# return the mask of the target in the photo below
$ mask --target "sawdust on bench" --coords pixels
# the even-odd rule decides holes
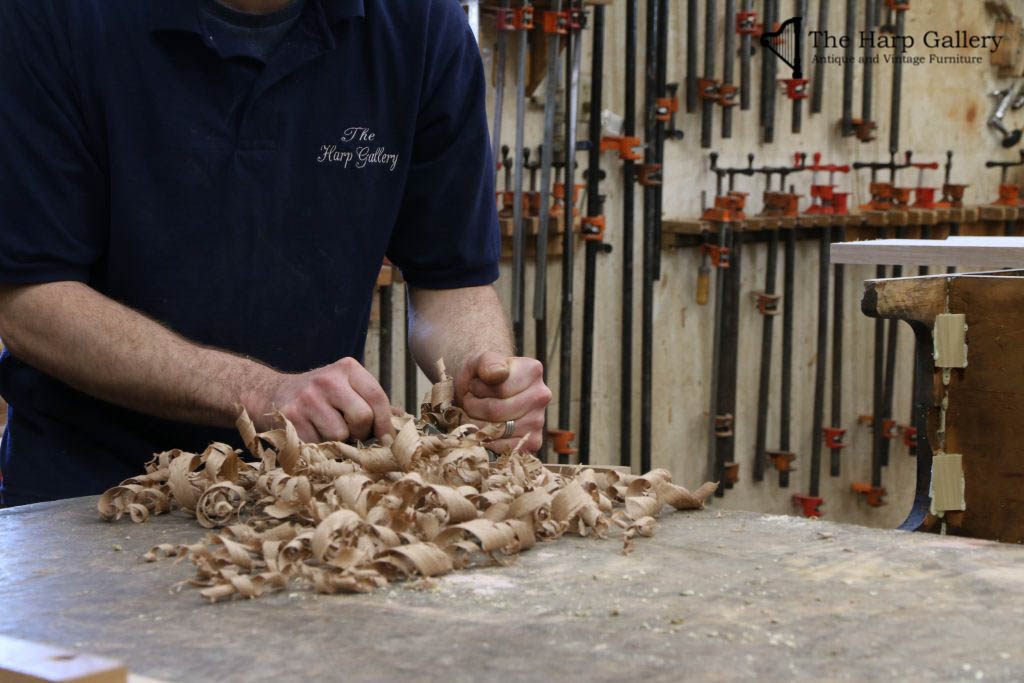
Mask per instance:
[[[252,598],[299,583],[322,593],[366,592],[398,580],[439,575],[483,561],[503,562],[504,558],[566,533],[605,538],[613,527],[622,530],[623,552],[629,553],[637,536],[651,536],[657,516],[666,503],[679,510],[698,509],[718,485],[708,482],[694,492],[673,484],[668,471],[659,468],[640,476],[581,468],[570,474],[551,473],[535,456],[517,449],[491,463],[484,445],[500,436],[504,425],[474,426],[454,403],[454,385],[441,366],[442,381],[432,387],[417,419],[410,415],[392,417],[396,435],[365,444],[302,443],[290,422],[280,415],[281,428],[258,434],[244,409],[235,423],[252,460],[243,459],[243,451],[215,442],[199,455],[176,450],[156,454],[142,473],[106,491],[97,502],[100,517],[110,522],[128,515],[135,523],[177,509],[212,531],[192,545],[158,544],[144,556],[148,562],[165,555],[192,561],[196,572],[188,582],[210,601],[237,596]]]

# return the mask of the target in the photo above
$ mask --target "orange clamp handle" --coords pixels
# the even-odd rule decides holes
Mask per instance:
[[[552,449],[557,455],[570,455],[576,453],[577,449],[571,447],[570,444],[574,440],[575,436],[574,432],[554,429],[548,429],[548,435],[551,441]]]
[[[701,249],[703,253],[709,256],[712,266],[716,268],[730,268],[730,249],[727,247],[721,247],[716,245],[703,243]]]
[[[569,13],[566,11],[553,11],[549,10],[544,12],[543,17],[543,33],[565,35],[569,32]]]
[[[792,78],[783,80],[786,86],[786,96],[793,100],[800,100],[805,99],[809,96],[807,92],[808,79],[798,79]]]
[[[885,505],[883,498],[886,494],[886,489],[883,487],[875,487],[867,482],[853,482],[850,486],[852,492],[863,495],[867,504],[873,507],[879,507]]]
[[[736,13],[736,23],[735,30],[740,35],[760,36],[763,31],[762,25],[756,23],[757,11],[742,11]]]
[[[586,216],[581,219],[581,235],[584,240],[600,242],[603,241],[604,233],[606,226],[605,216],[601,215],[596,216]]]
[[[664,122],[669,122],[672,114],[678,112],[678,99],[674,98],[656,98],[656,120]]]
[[[814,517],[820,517],[822,513],[819,508],[825,501],[820,497],[797,495],[792,495],[793,506],[802,508],[804,516],[809,518]]]
[[[738,92],[737,86],[727,83],[723,83],[718,86],[718,96],[716,101],[720,106],[727,107],[731,107],[736,105],[735,99]]]
[[[827,427],[823,427],[823,435],[826,448],[833,450],[841,449],[845,447],[844,438],[847,430],[841,428]]]
[[[716,101],[719,99],[719,81],[714,79],[701,78],[697,80],[698,92],[698,96],[702,99],[708,99]]]
[[[792,465],[796,458],[796,454],[789,451],[766,451],[766,455],[771,461],[773,467],[780,472],[791,472],[796,470]]]
[[[601,138],[600,147],[600,151],[617,151],[621,160],[636,161],[640,160],[644,157],[642,151],[643,145],[641,139],[637,137],[617,136],[607,136]]]

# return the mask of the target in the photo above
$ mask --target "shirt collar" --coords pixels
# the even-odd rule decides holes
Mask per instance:
[[[184,31],[201,33],[198,0],[149,0],[149,26],[152,31]],[[330,24],[345,19],[365,16],[364,0],[312,0],[322,4],[325,16]]]

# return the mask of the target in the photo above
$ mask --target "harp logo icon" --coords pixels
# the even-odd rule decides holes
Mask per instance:
[[[769,50],[792,69],[792,79],[803,79],[802,67],[803,63],[803,45],[802,16],[795,16],[783,22],[775,32],[764,32],[760,37],[760,45]]]

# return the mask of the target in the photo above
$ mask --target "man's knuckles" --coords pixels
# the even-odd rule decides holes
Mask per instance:
[[[537,359],[529,358],[515,358],[516,372],[522,372],[534,380],[539,379],[543,377],[543,365]]]
[[[514,396],[516,392],[509,382],[504,382],[498,385],[488,385],[479,379],[475,378],[468,384],[468,392],[480,398],[491,398],[506,399]]]
[[[362,367],[353,357],[346,357],[336,361],[333,365],[333,367],[347,374],[356,371]]]
[[[343,416],[351,431],[356,435],[362,438],[366,436],[371,430],[374,424],[374,412],[367,407],[362,405],[354,405],[343,409]]]
[[[321,394],[336,393],[343,385],[347,384],[347,379],[345,375],[338,371],[321,371],[312,376],[307,387]]]
[[[523,443],[522,449],[531,452],[536,452],[541,446],[542,440],[541,435],[537,432],[531,432]]]

